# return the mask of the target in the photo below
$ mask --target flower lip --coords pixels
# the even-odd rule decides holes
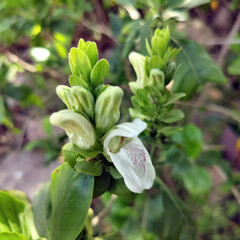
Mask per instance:
[[[136,119],[131,123],[129,122],[118,125],[117,124],[117,128],[112,130],[107,136],[105,139],[104,144],[105,151],[109,149],[110,152],[109,146],[109,143],[112,138],[116,136],[120,136],[126,138],[131,138],[136,137],[143,131],[147,128],[147,124],[141,120],[140,119]]]
[[[152,187],[156,174],[150,158],[149,154],[139,138],[137,137],[142,131],[146,129],[147,125],[143,121],[139,119],[135,119],[132,123],[125,123],[118,125],[117,124],[117,128],[112,130],[106,137],[104,141],[104,149],[111,159],[113,163],[119,172],[123,177],[125,183],[128,188],[133,192],[137,193],[141,193],[144,189],[148,189]],[[117,136],[121,136],[120,144],[123,138],[128,138],[129,142],[122,144],[118,152],[112,152],[109,145],[111,140]]]

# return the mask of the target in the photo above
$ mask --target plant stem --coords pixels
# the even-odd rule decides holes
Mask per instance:
[[[155,180],[159,185],[161,187],[165,190],[169,197],[172,201],[182,217],[185,222],[185,223],[189,225],[189,223],[180,206],[179,205],[179,204],[171,192],[164,182],[157,176]]]

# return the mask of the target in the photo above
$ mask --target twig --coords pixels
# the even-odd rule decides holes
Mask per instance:
[[[112,32],[108,29],[110,28],[106,28],[106,26],[102,24],[94,23],[85,19],[81,21],[81,24],[88,29],[92,29],[90,30],[98,33],[99,33],[108,37],[117,45],[118,45],[118,41],[117,39],[113,37]]]
[[[204,88],[204,89],[201,94],[197,100],[195,104],[195,107],[192,112],[191,116],[191,120],[193,121],[196,115],[198,109],[200,105],[204,105],[203,104],[207,98],[211,88],[211,83],[207,83]],[[238,31],[240,27],[240,12],[239,12],[233,26],[226,39],[226,43],[230,43],[232,39],[236,34]],[[217,59],[216,62],[220,68],[221,67],[222,67],[224,60],[225,57],[228,52],[229,48],[229,44],[225,44],[227,45],[223,45],[221,49]]]
[[[240,12],[239,12],[232,28],[226,39],[226,42],[230,43],[233,38],[236,34],[240,28]],[[229,48],[229,44],[225,44],[227,45],[223,45],[223,47],[221,49],[220,53],[219,53],[217,61],[216,61],[219,66],[221,67],[224,61],[224,59],[226,55],[228,52]]]
[[[223,145],[204,145],[203,147],[203,151],[223,151],[225,148],[225,146]]]
[[[211,104],[206,106],[202,105],[198,105],[197,107],[195,102],[177,102],[178,105],[180,105],[192,107],[198,109],[203,108],[207,111],[215,112],[226,116],[230,118],[231,118],[239,123],[240,123],[240,114],[233,112],[233,111],[223,107],[217,105]]]
[[[19,64],[23,69],[29,72],[34,73],[39,72],[35,66],[30,64],[27,62],[23,60],[16,55],[8,51],[4,53],[5,55],[11,62]],[[42,73],[46,73],[47,74],[51,77],[58,80],[63,80],[64,78],[64,76],[60,74],[56,71],[47,67],[44,67],[44,69]]]
[[[215,164],[214,169],[219,176],[223,181],[226,181],[227,180],[227,176],[226,175],[221,168],[217,165],[216,166]],[[238,190],[234,185],[233,187],[231,187],[232,194],[233,194],[237,201],[240,206],[240,194]]]
[[[179,213],[182,217],[186,224],[189,225],[189,223],[187,219],[187,218],[182,210],[180,204],[179,206],[178,200],[176,200],[174,196],[164,182],[157,176],[155,180],[158,184],[161,187],[165,190],[171,200],[175,206]]]
[[[96,226],[99,222],[102,219],[110,212],[112,207],[114,203],[117,198],[117,196],[113,194],[110,199],[108,203],[104,209],[97,215],[93,218],[92,222],[93,226]]]
[[[149,209],[150,205],[149,198],[147,198],[144,204],[144,207],[142,216],[141,227],[144,229],[146,229],[147,225],[147,220],[149,213]]]

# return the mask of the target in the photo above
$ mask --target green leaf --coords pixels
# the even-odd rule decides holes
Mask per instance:
[[[16,23],[20,21],[20,19],[15,17],[11,17],[13,18],[5,18],[1,19],[0,28],[0,33],[3,34],[1,33],[7,30],[11,27]]]
[[[224,76],[220,68],[216,65],[212,59],[204,49],[198,44],[194,42],[185,40],[180,43],[182,49],[177,57],[177,63],[181,65],[174,77],[175,81],[174,82],[173,89],[172,87],[173,92],[183,92],[187,94],[187,100],[191,97],[198,87],[199,86],[204,84],[207,82],[212,82],[220,84],[223,84],[227,82],[227,80]]]
[[[184,184],[188,191],[193,195],[198,195],[207,194],[210,190],[212,185],[210,176],[207,170],[206,170],[202,167],[194,165],[194,166],[189,167],[183,174],[182,172],[182,176]]]
[[[91,42],[86,49],[85,52],[87,55],[91,63],[92,69],[97,62],[98,60],[98,54],[99,56],[97,46],[95,42]]]
[[[71,87],[75,86],[79,86],[83,87],[88,90],[90,91],[91,89],[91,87],[89,83],[84,81],[82,78],[75,75],[70,75],[69,79],[69,83]]]
[[[65,162],[66,160],[73,169],[75,165],[77,161],[77,159],[78,158],[75,154],[73,149],[73,145],[70,141],[69,143],[65,144],[62,149],[62,152],[65,160]]]
[[[39,236],[35,227],[34,222],[33,216],[32,207],[30,203],[28,197],[27,199],[26,193],[22,192],[18,190],[8,190],[7,192],[17,199],[21,201],[25,204],[24,215],[25,221],[26,219],[27,226],[30,232],[31,237],[28,237],[30,238],[32,237],[34,239],[39,238]]]
[[[227,70],[229,74],[234,75],[240,75],[240,57],[238,58],[229,66],[228,66]]]
[[[26,237],[21,234],[17,233],[3,232],[1,233],[0,234],[0,239],[3,240],[28,240]]]
[[[97,99],[99,95],[103,92],[109,87],[111,86],[109,85],[102,85],[104,84],[100,85],[96,88],[94,90],[93,94],[95,98],[96,99]]]
[[[87,55],[81,50],[77,48],[71,48],[69,56],[69,63],[72,74],[82,78],[85,82],[89,82],[90,73],[92,69],[91,66],[91,64]]]
[[[51,199],[50,182],[47,182],[34,197],[33,202],[33,206],[34,222],[37,229],[39,235],[48,239],[52,239],[50,238],[51,226],[50,227],[51,219],[51,209],[52,211]]]
[[[8,193],[3,191],[0,191],[0,232],[13,232],[20,233],[29,238],[30,239],[32,239],[30,235],[29,229],[28,229],[26,221],[24,214],[25,208],[25,203],[21,201],[12,196]]]
[[[110,192],[116,195],[121,196],[128,196],[132,194],[132,192],[127,188],[125,183],[123,179],[124,178],[118,179],[111,178],[111,181],[110,186],[108,190]]]
[[[152,56],[154,57],[150,57],[149,60],[149,70],[154,69],[159,69],[163,71],[165,71],[166,67],[166,65],[164,61],[163,61],[161,57],[157,56]]]
[[[159,116],[160,120],[166,123],[171,123],[181,120],[184,116],[184,115],[182,111],[177,109],[175,109],[171,110],[171,111],[164,114],[162,114]]]
[[[100,196],[108,190],[110,185],[110,181],[111,177],[110,177],[109,173],[104,173],[100,176],[96,176],[95,179],[94,183],[93,198],[99,197]]]
[[[172,93],[170,96],[169,98],[168,96],[167,102],[161,106],[167,106],[174,103],[174,102],[178,100],[186,95],[185,93],[175,93],[177,94]]]
[[[104,79],[108,73],[109,69],[109,64],[107,60],[105,59],[100,59],[93,68],[91,74],[91,83],[94,89],[95,88],[103,83],[104,85]]]
[[[77,170],[82,173],[84,173],[95,176],[100,176],[102,174],[103,168],[103,163],[100,161],[92,160],[88,161],[85,159],[77,159],[77,162],[74,167]]]
[[[79,154],[85,157],[92,158],[96,157],[98,154],[102,153],[102,150],[100,149],[95,149],[85,150],[81,149],[76,145],[74,143],[73,147],[74,151]]]
[[[172,49],[169,53],[170,54],[164,55],[164,61],[167,62],[171,60],[176,57],[181,50],[182,49],[177,49],[176,48]]]
[[[157,132],[162,134],[168,137],[169,136],[170,136],[177,132],[181,130],[182,128],[178,126],[167,126],[169,127],[164,127],[157,130]]]
[[[68,164],[69,163],[64,163],[53,171],[51,179],[52,203],[53,210],[52,211],[52,219],[51,224],[52,228],[51,235],[51,240],[65,240],[74,239],[78,236],[82,229],[91,203],[93,191],[94,181],[94,177],[89,175],[83,174],[73,170]]]
[[[188,124],[188,125],[184,127],[184,131],[182,133],[183,137],[183,141],[185,149],[187,153],[190,157],[195,158],[198,156],[201,151],[202,147],[202,133],[200,129],[192,124]]]

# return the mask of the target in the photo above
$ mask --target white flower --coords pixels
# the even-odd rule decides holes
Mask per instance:
[[[66,132],[68,136],[70,141],[75,144],[80,148],[86,150],[94,146],[96,139],[94,130],[91,124],[85,117],[80,114],[70,110],[62,110],[60,111],[52,114],[50,118],[50,120],[51,124],[55,125],[64,129]]]
[[[149,80],[145,72],[145,57],[142,55],[135,52],[131,52],[129,56],[129,60],[131,63],[136,73],[137,77],[137,78],[136,82],[130,82],[129,85],[132,91],[134,92],[139,88],[143,88],[147,85],[148,85]]]
[[[137,193],[141,193],[145,189],[150,189],[152,186],[156,175],[155,170],[152,164],[149,154],[144,146],[138,136],[147,126],[143,121],[139,119],[135,119],[132,123],[129,122],[118,125],[109,133],[104,141],[104,148],[106,152],[110,157],[113,163],[117,169],[123,177],[126,185],[131,191]],[[111,139],[114,143],[120,136],[120,140],[118,143],[119,148],[115,151],[110,148],[111,144]]]

